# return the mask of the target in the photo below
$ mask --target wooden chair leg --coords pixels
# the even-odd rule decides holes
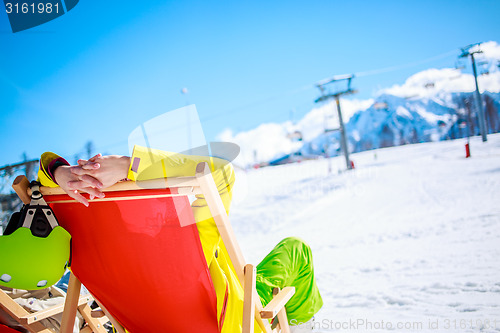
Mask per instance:
[[[290,329],[289,325],[285,308],[284,307],[278,312],[277,316],[279,323],[281,333],[290,333]],[[275,288],[273,291],[274,298],[275,297],[279,294],[280,289],[279,288]]]
[[[286,314],[285,305],[288,301],[295,293],[295,287],[286,287],[282,290],[275,288],[273,290],[273,298],[264,308],[260,313],[261,317],[267,319],[272,319],[277,317],[280,324],[280,328],[281,332],[289,333],[290,331]]]
[[[256,288],[256,270],[254,266],[250,264],[247,264],[244,269],[244,293],[243,314],[242,333],[254,333],[255,309],[255,295],[254,291]]]
[[[81,283],[72,272],[70,275],[65,303],[60,332],[63,333],[72,333],[77,312],[79,295],[80,295]]]

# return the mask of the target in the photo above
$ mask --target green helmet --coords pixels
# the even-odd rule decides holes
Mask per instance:
[[[62,276],[67,268],[70,255],[70,234],[58,224],[54,214],[35,185],[31,187],[33,191],[31,203],[24,206],[21,212],[13,215],[4,233],[0,238],[0,285],[12,288],[29,290],[42,289],[55,284]]]

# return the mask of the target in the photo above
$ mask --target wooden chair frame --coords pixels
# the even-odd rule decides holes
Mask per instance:
[[[273,291],[274,298],[270,303],[263,307],[256,289],[256,271],[255,266],[246,263],[242,251],[238,244],[228,216],[207,163],[203,162],[197,165],[195,177],[187,177],[165,178],[142,181],[138,183],[131,181],[118,183],[102,191],[106,192],[149,188],[154,189],[170,188],[172,193],[159,196],[183,196],[203,194],[231,260],[239,280],[244,290],[243,318],[242,333],[253,333],[255,320],[263,331],[267,333],[280,331],[284,333],[290,332],[284,304],[295,294],[295,287],[285,287],[282,291],[277,290]],[[71,333],[77,309],[83,314],[95,320],[89,309],[81,308],[79,297],[81,282],[72,274],[70,279],[69,286],[64,308],[63,319],[61,327],[61,333]],[[27,178],[20,176],[14,182],[13,187],[23,202],[29,202],[30,195]],[[124,329],[106,310],[100,303],[102,310],[120,333],[125,333]],[[40,187],[42,194],[47,195],[65,193],[59,188]],[[111,200],[120,200],[120,198],[97,198],[90,201],[95,202]],[[278,326],[269,324],[268,319],[273,319],[277,317],[279,322]],[[136,197],[126,197],[127,201]],[[91,327],[89,328],[95,332],[100,332]],[[34,330],[31,332],[44,332]],[[144,198],[144,195],[136,198]]]
[[[15,302],[6,292],[0,289],[0,307],[6,311],[11,317],[30,332],[35,333],[53,333],[53,331],[45,327],[41,322],[43,320],[58,314],[63,313],[63,320],[66,313],[64,304],[56,305],[43,310],[31,313],[23,307]],[[110,320],[104,316],[98,316],[93,312],[88,304],[95,299],[90,294],[81,296],[78,293],[70,295],[68,292],[66,299],[70,298],[75,300],[74,305],[74,316],[76,315],[76,310],[80,313],[86,322],[86,325],[79,331],[82,333],[107,333],[104,324]],[[68,329],[65,330],[68,332],[73,332],[75,317],[73,318]]]

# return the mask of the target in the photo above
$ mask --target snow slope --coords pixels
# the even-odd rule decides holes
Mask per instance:
[[[278,241],[287,236],[299,236],[308,242],[313,249],[317,279],[325,304],[316,317],[316,331],[377,331],[390,330],[411,332],[500,332],[500,134],[494,134],[486,144],[474,137],[471,142],[472,159],[465,159],[464,139],[387,148],[352,154],[357,169],[339,173],[346,165],[341,157],[292,164],[240,172],[230,216],[247,260],[257,264]],[[335,172],[328,174],[328,162]]]

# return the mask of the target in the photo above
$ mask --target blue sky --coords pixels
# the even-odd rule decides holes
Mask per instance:
[[[81,0],[75,8],[61,17],[35,28],[12,34],[2,3],[0,7],[0,138],[3,149],[0,166],[19,162],[24,151],[31,158],[37,158],[43,151],[50,150],[72,159],[90,139],[98,152],[126,154],[128,134],[139,124],[158,115],[191,103],[196,104],[207,139],[214,140],[217,134],[228,128],[236,132],[251,129],[264,122],[280,122],[290,119],[291,110],[296,121],[309,111],[318,95],[313,83],[336,74],[356,73],[401,65],[403,69],[356,78],[352,83],[359,91],[355,98],[372,98],[378,89],[402,82],[410,75],[424,69],[453,67],[461,46],[483,41],[500,41],[500,1],[400,1],[325,1],[95,1]],[[186,96],[179,91],[186,86],[189,92]],[[403,66],[420,62],[419,66]]]

